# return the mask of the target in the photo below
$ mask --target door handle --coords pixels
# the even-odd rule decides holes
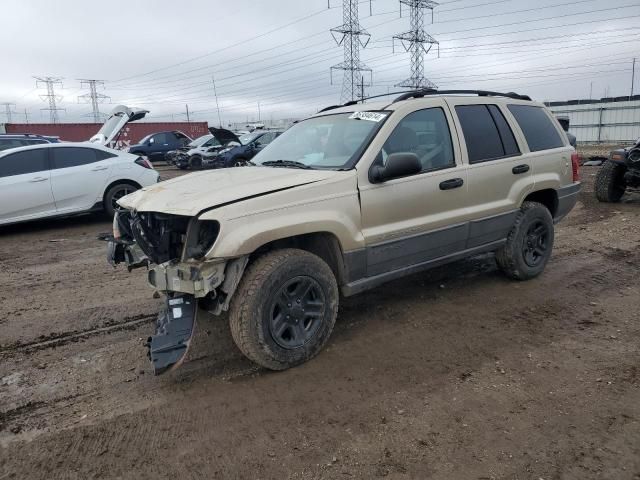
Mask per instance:
[[[106,170],[110,167],[104,166],[99,166],[101,167],[96,167],[91,170],[92,171],[99,171]]]
[[[45,177],[36,177],[30,180],[29,181],[29,182],[34,183],[46,181],[48,179]]]
[[[439,188],[442,190],[448,190],[458,188],[462,186],[464,182],[462,178],[453,178],[455,179],[451,179],[444,181],[439,184]]]
[[[520,165],[513,167],[512,172],[514,174],[520,174],[528,172],[530,170],[530,166],[526,164],[521,164],[523,165]]]

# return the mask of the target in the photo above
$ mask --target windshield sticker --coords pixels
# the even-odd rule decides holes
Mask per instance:
[[[351,119],[355,119],[366,120],[375,122],[379,122],[384,119],[388,115],[386,113],[382,113],[367,111],[361,111],[359,112],[355,112],[348,117]]]

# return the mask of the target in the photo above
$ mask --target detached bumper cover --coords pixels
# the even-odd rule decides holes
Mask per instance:
[[[178,295],[171,298],[167,298],[165,310],[159,313],[155,334],[149,337],[147,342],[148,354],[155,375],[159,375],[178,367],[184,360],[191,342],[195,328],[197,311],[197,300],[191,295]]]

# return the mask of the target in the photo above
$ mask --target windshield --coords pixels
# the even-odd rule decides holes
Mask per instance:
[[[193,148],[201,146],[204,144],[213,137],[211,134],[207,134],[199,137],[194,140],[187,145],[192,148]]]
[[[261,132],[257,133],[251,133],[240,136],[239,139],[242,144],[243,145],[247,145],[252,142],[260,136],[264,132]]]
[[[298,162],[312,168],[340,169],[347,167],[352,159],[369,141],[390,112],[356,112],[352,113],[337,114],[311,118],[294,125],[263,149],[252,161],[257,165],[280,161]]]
[[[219,146],[221,145],[217,138],[216,138],[212,136],[212,137],[207,140],[203,145],[200,146],[204,147]]]

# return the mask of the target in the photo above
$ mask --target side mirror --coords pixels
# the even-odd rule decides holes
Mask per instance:
[[[369,178],[372,183],[381,183],[393,179],[413,175],[418,173],[422,170],[422,166],[416,154],[412,153],[393,153],[387,157],[385,166],[376,165],[372,167],[369,174]]]

